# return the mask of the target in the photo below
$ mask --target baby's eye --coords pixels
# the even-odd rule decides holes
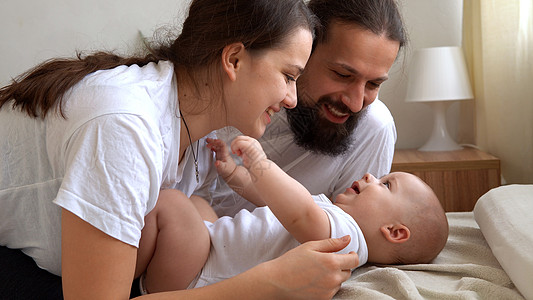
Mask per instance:
[[[386,181],[382,183],[388,188],[389,190],[390,188],[390,182],[388,181]]]

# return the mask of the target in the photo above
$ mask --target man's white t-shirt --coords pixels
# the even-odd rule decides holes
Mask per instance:
[[[242,210],[233,217],[223,217],[212,223],[205,221],[211,237],[211,250],[207,261],[194,287],[199,287],[215,283],[241,273],[263,262],[271,260],[300,245],[283,226],[268,207],[259,207],[251,212],[247,210]],[[325,211],[329,218],[331,230],[330,237],[339,238],[349,234],[352,238],[349,245],[337,253],[348,253],[355,250],[359,257],[359,267],[368,261],[368,250],[363,234],[355,220],[349,215],[330,201],[324,194],[313,196],[314,201]]]
[[[0,241],[0,245],[21,250],[34,259],[39,266],[57,275],[61,274],[61,208],[66,209],[105,233],[119,240],[137,247],[146,214],[154,207],[161,188],[177,188],[189,195],[213,180],[206,178],[212,167],[212,153],[201,145],[199,161],[201,182],[197,183],[190,148],[186,151],[182,163],[178,165],[180,125],[177,90],[173,66],[170,62],[158,62],[141,67],[134,65],[129,67],[123,66],[90,74],[70,90],[64,97],[64,111],[66,119],[51,111],[44,120],[32,118],[6,104],[0,111]]]
[[[367,112],[354,131],[352,135],[354,141],[350,149],[343,155],[334,157],[325,155],[312,153],[295,144],[292,132],[287,122],[285,110],[273,116],[272,123],[268,126],[264,135],[259,140],[268,158],[273,161],[292,177],[306,187],[311,194],[324,194],[334,202],[336,195],[341,193],[355,181],[361,179],[365,173],[370,173],[379,178],[389,173],[394,155],[394,146],[397,138],[395,125],[392,115],[384,103],[377,99],[366,108]],[[243,208],[252,210],[256,207],[232,191],[220,177],[217,188],[211,195],[213,207],[219,216],[226,215],[232,216]],[[233,128],[229,127],[217,131],[217,136],[228,143],[240,133]],[[239,157],[234,157],[235,161],[240,161]]]

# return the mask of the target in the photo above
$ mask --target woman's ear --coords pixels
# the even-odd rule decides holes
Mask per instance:
[[[385,238],[386,239],[390,242],[395,243],[402,243],[408,240],[410,236],[410,231],[408,227],[402,224],[390,224],[386,225],[383,225],[380,229],[380,230]]]
[[[235,81],[237,76],[237,72],[238,72],[241,66],[241,62],[244,54],[246,50],[242,43],[233,43],[224,47],[222,53],[222,67],[224,71],[228,76],[231,81]]]

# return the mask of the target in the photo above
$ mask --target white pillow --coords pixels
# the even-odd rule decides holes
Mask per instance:
[[[492,189],[481,197],[476,204],[473,211],[475,219],[481,230],[494,255],[507,273],[517,288],[526,299],[533,299],[533,189],[533,185],[509,185]]]

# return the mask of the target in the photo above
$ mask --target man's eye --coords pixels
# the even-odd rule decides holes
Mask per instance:
[[[350,75],[346,75],[338,72],[334,70],[332,70],[338,77],[342,78],[346,78],[350,77]]]
[[[369,82],[369,87],[372,89],[377,89],[379,88],[381,84],[373,82]]]

